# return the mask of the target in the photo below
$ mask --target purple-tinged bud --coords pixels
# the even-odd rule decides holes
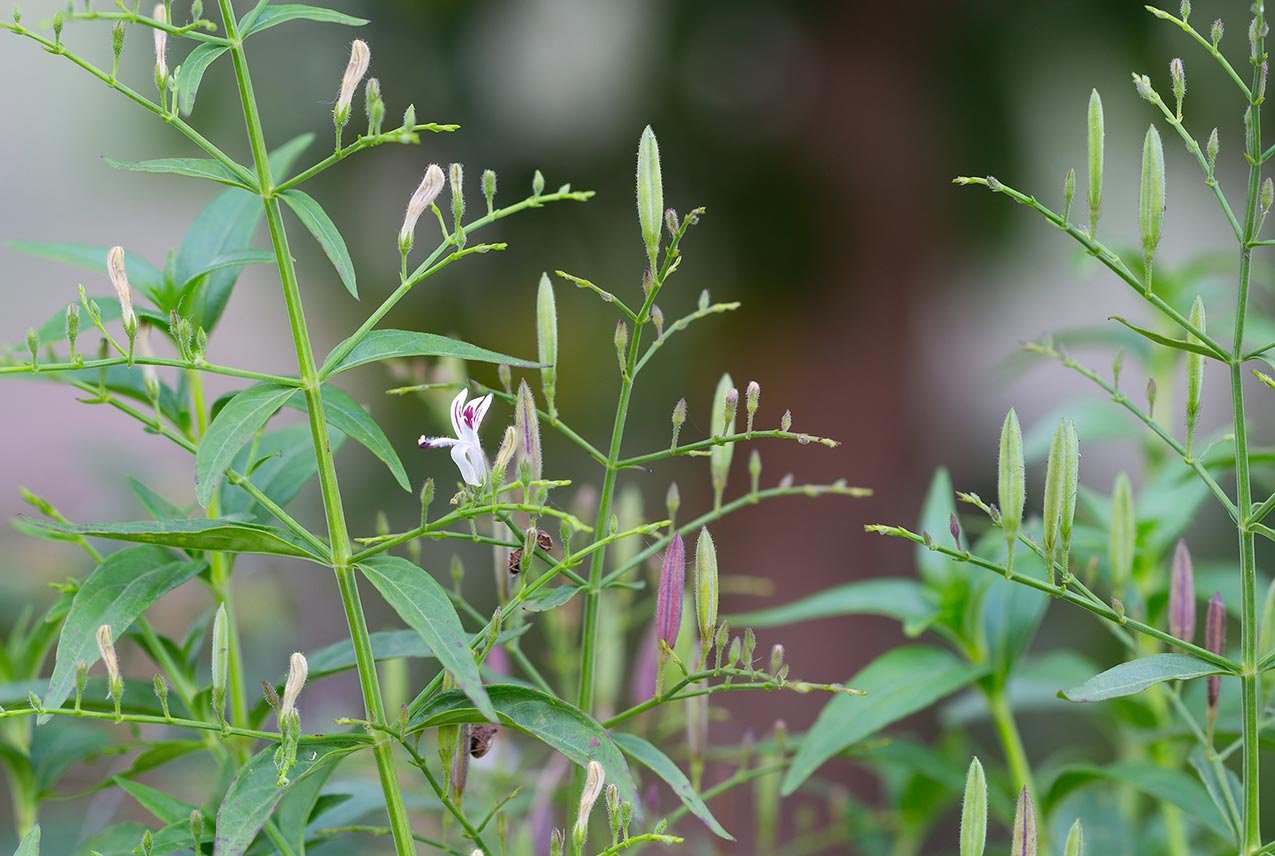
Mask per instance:
[[[720,427],[723,436],[733,433],[733,425],[737,410],[739,399],[739,394],[736,388],[732,387],[725,393],[724,404],[724,417]]]
[[[353,97],[356,89],[366,73],[370,62],[370,50],[366,42],[355,39],[352,44],[351,55],[342,79],[338,97],[334,110],[334,119],[338,128],[344,127],[348,120]]]
[[[637,658],[631,677],[630,690],[632,703],[636,705],[653,698],[657,691],[657,678],[660,667],[660,650],[658,631],[658,623],[653,621],[646,631],[641,645],[638,650]]]
[[[168,77],[168,69],[166,61],[167,31],[156,27],[153,34],[155,57],[156,57],[155,76],[157,84],[162,90],[167,83]],[[153,17],[160,24],[168,24],[165,4],[159,3],[154,8]]]
[[[641,287],[644,295],[650,295],[655,283],[651,267],[646,267],[643,272],[641,282]]]
[[[525,378],[520,382],[515,405],[515,426],[517,434],[517,455],[520,463],[526,462],[530,469],[532,480],[539,480],[542,476],[542,454],[537,410],[534,397]]]
[[[672,208],[667,208],[664,213],[666,227],[671,237],[677,234],[679,227],[679,218],[676,210]]]
[[[433,204],[443,189],[445,177],[441,167],[432,163],[427,169],[421,182],[411,197],[407,206],[405,218],[399,234],[399,245],[401,252],[405,253],[411,250],[415,228],[420,217],[429,206]]]
[[[1224,654],[1226,631],[1226,608],[1220,593],[1215,593],[1209,601],[1206,617],[1206,648],[1213,653],[1220,655]],[[1215,716],[1220,693],[1220,676],[1215,675],[1207,677],[1207,701],[1211,716]]]
[[[1171,584],[1169,595],[1169,625],[1171,635],[1188,642],[1193,642],[1196,622],[1196,610],[1192,559],[1184,539],[1180,539],[1176,547],[1172,563]]]
[[[754,380],[747,385],[745,393],[747,421],[746,429],[749,434],[753,431],[754,419],[756,413],[759,407],[760,397],[760,386],[758,382]]]
[[[671,448],[675,449],[677,448],[680,431],[687,418],[687,412],[688,406],[685,398],[683,396],[676,404],[672,413],[672,422],[673,428]]]
[[[656,329],[657,337],[662,337],[664,332],[664,326],[665,320],[662,310],[656,305],[652,305],[650,312],[650,317]]]
[[[685,546],[680,533],[674,533],[664,556],[658,590],[656,616],[657,642],[663,642],[670,648],[675,647],[681,623],[681,613],[685,588]]]
[[[1025,785],[1021,790],[1017,801],[1012,834],[1011,856],[1037,856],[1038,850],[1038,839],[1035,809],[1030,792]]]
[[[961,530],[958,519],[955,513],[950,513],[949,526],[951,534],[957,550],[962,549]]]

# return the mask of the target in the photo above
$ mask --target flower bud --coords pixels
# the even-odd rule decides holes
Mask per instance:
[[[1202,405],[1202,388],[1205,359],[1203,355],[1188,351],[1186,359],[1187,363],[1186,432],[1186,451],[1190,452]],[[1202,332],[1206,332],[1206,318],[1205,309],[1201,297],[1197,295],[1191,309],[1190,318],[1191,324]],[[1198,344],[1200,340],[1193,334],[1188,334],[1188,341]]]
[[[1208,166],[1208,173],[1210,180],[1214,173],[1216,163],[1216,159],[1220,149],[1220,145],[1216,126],[1212,131],[1206,144],[1206,151]]]
[[[1071,167],[1065,175],[1064,180],[1064,202],[1062,218],[1065,224],[1070,222],[1070,212],[1075,192],[1076,182],[1075,170]]]
[[[1067,428],[1064,422],[1060,419],[1053,436],[1048,456],[1043,507],[1043,546],[1049,579],[1055,581],[1055,554],[1059,541],[1066,477],[1067,462],[1066,458]]]
[[[688,406],[685,398],[683,396],[676,404],[672,413],[672,421],[673,431],[671,448],[676,449],[678,444],[678,440],[681,429],[686,420]]]
[[[164,716],[166,719],[170,717],[168,703],[169,685],[162,673],[158,673],[154,676],[153,683],[153,690],[160,705]]]
[[[756,494],[759,489],[759,481],[762,468],[762,463],[760,454],[757,449],[753,449],[750,455],[748,470],[750,477],[750,484],[752,493]]]
[[[463,188],[463,166],[459,163],[452,163],[449,168],[449,178],[453,215],[456,226],[459,230],[465,208]]]
[[[1196,611],[1192,560],[1184,538],[1180,539],[1176,546],[1172,562],[1171,581],[1169,596],[1169,626],[1171,635],[1188,642],[1192,642],[1194,638],[1196,619]]]
[[[702,648],[706,649],[711,642],[717,623],[719,595],[717,554],[711,534],[707,528],[702,528],[696,543],[695,582],[695,604]]]
[[[551,834],[549,852],[550,856],[563,856],[565,845],[565,834],[562,829],[554,828]]]
[[[202,851],[204,832],[204,817],[202,811],[197,808],[191,811],[189,818],[189,824],[190,834],[197,853]]]
[[[299,652],[294,652],[290,659],[289,671],[281,701],[279,712],[280,717],[287,716],[295,710],[297,698],[305,683],[308,673],[308,666],[305,656]]]
[[[399,248],[404,254],[410,251],[413,243],[415,227],[422,214],[436,199],[441,192],[444,182],[444,175],[438,164],[431,164],[427,169],[421,182],[409,200],[404,221],[399,233]]]
[[[629,331],[627,325],[624,321],[618,321],[614,336],[614,341],[619,367],[622,375],[627,374],[627,351],[629,339]]]
[[[1104,159],[1104,118],[1102,102],[1098,92],[1095,88],[1090,95],[1087,117],[1089,204],[1090,214],[1090,236],[1095,237],[1101,206]]]
[[[1209,601],[1206,617],[1206,648],[1216,655],[1223,655],[1225,651],[1226,625],[1226,608],[1220,593],[1215,593]],[[1212,675],[1207,678],[1207,702],[1211,718],[1215,716],[1220,692],[1220,676]]]
[[[582,851],[587,838],[589,817],[596,802],[601,793],[605,783],[605,771],[599,762],[595,760],[590,760],[587,768],[586,779],[579,801],[576,821],[572,832],[574,848],[578,852]]]
[[[405,110],[403,115],[402,126],[403,138],[404,142],[410,142],[412,132],[416,124],[416,113],[414,104],[409,104]]]
[[[542,453],[537,410],[534,397],[524,377],[520,382],[515,405],[515,430],[517,434],[517,458],[520,464],[525,462],[530,471],[531,480],[536,481],[542,479]]]
[[[987,818],[987,788],[984,770],[978,758],[974,757],[968,769],[963,799],[960,830],[960,843],[959,856],[983,856],[986,840]]]
[[[656,644],[663,642],[671,649],[675,647],[681,623],[681,615],[685,586],[685,551],[684,542],[680,534],[675,532],[672,537],[663,559],[657,595],[656,618],[657,637]]]
[[[1141,239],[1146,271],[1146,291],[1150,293],[1152,281],[1151,271],[1154,254],[1161,238],[1165,211],[1165,167],[1161,137],[1153,124],[1148,129],[1144,141],[1139,200],[1139,220]]]
[[[494,203],[497,187],[497,175],[494,170],[488,169],[482,173],[481,182],[483,195],[486,201],[488,215],[494,214]]]
[[[37,331],[33,328],[29,328],[25,338],[26,345],[31,358],[32,370],[38,370],[39,338]]]
[[[532,184],[533,196],[538,198],[543,193],[545,185],[545,180],[543,175],[539,169],[534,172]]]
[[[605,799],[610,829],[613,843],[618,843],[620,839],[620,829],[621,823],[620,802],[618,790],[618,786],[613,783],[606,786],[605,791]]]
[[[1179,58],[1174,58],[1170,64],[1170,73],[1172,90],[1176,104],[1176,114],[1178,119],[1182,119],[1182,106],[1186,90],[1185,74],[1183,61]]]
[[[117,76],[119,60],[121,55],[125,40],[126,28],[123,21],[117,21],[112,28],[112,43],[113,63],[112,80]]]
[[[430,506],[434,497],[435,488],[433,478],[427,478],[424,483],[420,495],[421,519],[422,528],[427,523],[429,506]]]
[[[96,639],[100,655],[107,672],[109,695],[116,703],[118,715],[118,706],[123,690],[123,681],[115,648],[113,644],[113,636],[111,626],[103,623],[98,629]]]
[[[1210,35],[1211,43],[1215,49],[1219,46],[1224,34],[1224,23],[1220,18],[1215,20],[1211,26]]]
[[[551,418],[556,416],[555,396],[556,390],[556,367],[558,360],[558,322],[554,290],[547,276],[543,273],[539,285],[537,297],[537,342],[543,391]]]
[[[723,419],[716,427],[720,427],[720,436],[725,436],[734,433],[734,425],[739,398],[739,394],[736,388],[732,387],[725,392]]]
[[[1084,852],[1084,835],[1081,820],[1077,818],[1070,829],[1064,845],[1063,856],[1083,856]]]
[[[1132,77],[1138,95],[1145,100],[1154,103],[1157,97],[1155,92],[1147,75],[1141,75],[1134,73]]]
[[[785,650],[783,645],[777,643],[772,646],[768,667],[768,673],[774,677],[784,665],[784,660]]]
[[[746,389],[745,400],[746,404],[747,424],[746,430],[749,434],[753,431],[754,419],[756,413],[759,407],[760,397],[760,385],[756,380],[750,381]]]
[[[664,213],[665,225],[669,233],[670,237],[675,237],[679,229],[679,218],[676,210],[672,208],[667,208]]]
[[[715,436],[722,434],[733,434],[735,430],[734,418],[738,397],[733,381],[728,373],[722,375],[714,394],[711,414],[710,427]],[[715,506],[720,507],[721,500],[726,484],[734,449],[730,442],[711,446],[710,453],[710,472],[714,492]],[[730,396],[734,393],[733,404]]]
[[[132,304],[130,288],[126,273],[125,262],[125,254],[122,247],[116,246],[109,251],[107,257],[107,265],[109,277],[118,297],[121,307],[121,316],[125,330],[131,338],[136,332],[138,321]]]
[[[365,109],[368,122],[368,135],[373,136],[380,135],[384,118],[385,108],[381,93],[380,85],[378,78],[369,78],[365,85]]]
[[[1180,7],[1180,18],[1185,24],[1188,20],[1192,9],[1190,0],[1181,0]]]
[[[158,88],[162,91],[166,87],[168,76],[168,68],[166,63],[167,31],[155,27],[153,31],[154,49],[156,59],[155,72],[155,77]],[[153,18],[160,24],[168,24],[165,4],[159,3],[154,7]]]
[[[212,634],[211,676],[212,682],[212,701],[214,713],[220,722],[224,723],[229,661],[229,630],[226,609],[224,603],[219,606],[215,616]]]
[[[352,42],[351,55],[342,79],[338,97],[334,110],[334,118],[338,131],[347,124],[355,90],[367,72],[370,61],[370,50],[365,41],[356,39]]]
[[[786,410],[781,418],[780,427],[782,432],[787,432],[791,429],[792,423],[792,416],[790,410]]]
[[[1109,558],[1112,588],[1118,594],[1122,594],[1131,576],[1136,552],[1136,519],[1132,489],[1128,476],[1122,472],[1117,477],[1113,486],[1109,546]]]
[[[1030,792],[1024,785],[1020,792],[1016,806],[1012,837],[1010,856],[1037,856],[1038,850],[1038,839],[1035,809]]]
[[[671,482],[666,494],[666,509],[668,513],[670,521],[670,525],[675,525],[677,512],[680,507],[680,491],[676,482]]]
[[[658,143],[649,124],[642,133],[639,146],[637,168],[637,203],[640,225],[650,264],[654,268],[661,237],[661,219],[664,211],[662,182]]]
[[[1008,549],[1007,568],[1011,568],[1015,544],[1022,519],[1025,502],[1025,475],[1021,429],[1015,412],[1011,407],[1003,424],[1000,440],[998,471],[998,497],[1002,528]]]

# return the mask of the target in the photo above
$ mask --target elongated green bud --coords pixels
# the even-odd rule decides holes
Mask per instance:
[[[987,787],[984,771],[979,759],[974,757],[968,770],[962,806],[959,856],[983,856],[985,848],[988,812],[987,805]]]
[[[1008,549],[1007,568],[1011,568],[1015,543],[1023,516],[1025,501],[1025,471],[1021,428],[1015,412],[1011,407],[1003,424],[1000,441],[998,473],[998,497],[1002,526]]]
[[[1187,352],[1186,439],[1186,451],[1190,451],[1201,408],[1204,366],[1205,360],[1203,355]],[[1206,332],[1206,313],[1201,297],[1197,295],[1191,309],[1190,318],[1191,324],[1202,332]],[[1199,344],[1199,339],[1193,334],[1188,334],[1188,341]]]
[[[1217,157],[1220,150],[1220,143],[1216,126],[1212,131],[1206,143],[1206,152],[1208,167],[1208,175],[1211,182],[1214,173]]]
[[[537,408],[529,386],[524,378],[520,382],[515,404],[515,427],[517,434],[517,457],[520,465],[525,463],[529,468],[532,481],[541,480],[543,471],[543,462]]]
[[[1091,93],[1087,114],[1088,170],[1089,229],[1091,238],[1096,236],[1096,228],[1101,209],[1104,159],[1104,118],[1102,102],[1098,92],[1095,88]]]
[[[664,211],[662,181],[658,143],[651,127],[647,125],[641,136],[638,153],[636,188],[639,220],[649,260],[653,268],[659,249]]]
[[[1120,595],[1131,577],[1136,549],[1136,520],[1132,488],[1128,476],[1121,472],[1116,478],[1113,488],[1109,546],[1109,558],[1113,591]]]
[[[547,406],[551,417],[556,417],[555,395],[556,391],[556,367],[558,360],[558,330],[557,315],[554,290],[546,274],[542,274],[539,285],[537,297],[537,333],[538,355],[541,366],[542,384]]]
[[[1141,240],[1146,269],[1145,276],[1145,291],[1150,294],[1152,286],[1152,267],[1154,256],[1162,235],[1165,207],[1165,169],[1162,142],[1159,133],[1154,126],[1150,126],[1144,139],[1139,200],[1139,220]]]
[[[494,213],[494,201],[497,190],[497,175],[494,170],[488,169],[482,173],[482,191],[486,202],[488,214]]]
[[[719,595],[717,554],[711,534],[706,527],[700,531],[696,546],[695,579],[695,595],[696,615],[699,627],[701,643],[705,651],[711,643],[717,626]]]
[[[78,362],[77,358],[76,343],[79,331],[79,304],[72,303],[67,306],[65,321],[65,332],[69,345],[71,362]]]
[[[686,420],[688,406],[685,398],[681,398],[675,405],[672,414],[672,436],[671,449],[677,449],[680,431]]]
[[[1084,835],[1082,825],[1078,817],[1071,827],[1064,846],[1063,856],[1083,856],[1084,852]]]
[[[1075,191],[1076,178],[1074,169],[1069,169],[1064,178],[1064,203],[1062,216],[1064,222],[1070,222],[1070,212]]]
[[[714,394],[710,422],[711,430],[714,435],[735,433],[734,408],[728,400],[730,393],[735,392],[735,404],[737,405],[738,395],[731,377],[727,372],[720,379]],[[710,470],[716,506],[720,506],[733,456],[733,444],[725,443],[710,448]],[[728,407],[731,412],[728,419]]]
[[[212,679],[212,701],[215,714],[221,722],[225,723],[225,705],[226,701],[229,657],[229,635],[228,620],[224,603],[218,609],[215,616],[212,635],[211,673]]]
[[[1069,421],[1067,425],[1064,455],[1065,460],[1063,502],[1059,524],[1059,533],[1061,541],[1061,558],[1060,562],[1064,575],[1064,584],[1069,570],[1069,556],[1078,492],[1079,451],[1077,430],[1074,421]]]
[[[1011,856],[1037,856],[1038,850],[1038,840],[1036,814],[1031,794],[1025,785],[1020,792],[1016,806],[1010,852]]]
[[[1182,108],[1186,89],[1185,73],[1183,61],[1179,58],[1174,58],[1170,64],[1171,85],[1176,104],[1176,116],[1180,120],[1183,114]]]
[[[1059,540],[1067,477],[1067,428],[1064,422],[1060,419],[1053,436],[1048,456],[1043,507],[1043,547],[1050,580],[1056,582],[1054,563]]]
[[[202,844],[204,836],[204,818],[202,812],[197,808],[191,811],[189,818],[189,824],[190,834],[195,847],[196,852],[200,852],[202,848]]]
[[[619,368],[622,375],[627,375],[628,368],[627,361],[627,352],[629,340],[629,330],[627,324],[622,320],[617,323],[617,325],[614,336],[614,340]]]

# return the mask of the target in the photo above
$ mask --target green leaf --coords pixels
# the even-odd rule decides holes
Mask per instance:
[[[110,738],[99,729],[92,729],[70,720],[64,720],[36,730],[32,740],[30,758],[35,774],[35,785],[39,794],[49,794],[53,786],[69,766],[75,763],[84,761],[98,754],[111,743]]]
[[[924,626],[935,613],[935,607],[923,586],[914,580],[886,578],[867,580],[840,585],[790,603],[766,609],[731,616],[729,620],[732,626],[762,628],[790,625],[821,618],[854,615],[879,615],[894,618],[907,625]]]
[[[575,706],[533,688],[504,684],[488,686],[488,694],[502,724],[519,729],[556,750],[581,767],[596,759],[604,768],[606,782],[617,784],[622,799],[636,803],[636,787],[623,756],[612,737],[598,722]],[[456,690],[434,696],[421,705],[412,705],[409,732],[443,725],[482,722],[482,715],[462,692]]]
[[[655,773],[672,788],[688,810],[702,821],[718,836],[727,840],[736,840],[721,825],[701,798],[685,774],[660,749],[638,736],[624,733],[614,733],[614,740],[623,752]]]
[[[1239,831],[1242,827],[1242,819],[1239,815],[1238,807],[1244,805],[1243,786],[1236,775],[1222,763],[1216,765],[1207,758],[1202,747],[1197,747],[1190,753],[1189,762],[1199,778],[1213,803],[1231,831],[1232,842],[1239,843]]]
[[[231,469],[248,476],[252,484],[280,507],[286,507],[318,471],[309,425],[294,425],[264,433],[257,442],[241,449],[231,464]],[[222,484],[220,509],[224,516],[256,517],[257,522],[267,522],[273,518],[244,488],[227,482]],[[339,450],[346,436],[329,426],[328,443],[334,453]]]
[[[332,10],[300,4],[281,4],[266,7],[247,30],[240,33],[243,38],[289,21],[299,19],[353,26],[365,26],[369,21]]]
[[[353,264],[344,240],[335,225],[317,201],[307,194],[297,189],[285,190],[280,196],[307,229],[318,242],[336,269],[343,283],[352,296],[358,298],[357,286]]]
[[[522,607],[526,612],[547,612],[562,606],[569,602],[582,588],[578,586],[565,584],[554,587],[546,587],[543,594],[530,597],[523,602]]]
[[[329,384],[323,384],[321,390],[325,418],[330,427],[339,431],[368,449],[389,468],[399,485],[406,491],[411,491],[411,485],[401,460],[381,428],[362,406],[343,390]],[[292,408],[306,412],[306,398],[299,391],[285,404]]]
[[[35,256],[64,262],[99,273],[105,278],[107,274],[106,259],[110,247],[69,243],[23,242],[10,242],[6,245],[14,250]],[[161,293],[164,285],[163,272],[133,253],[126,253],[126,265],[130,285],[152,297]],[[105,304],[102,310],[105,317]]]
[[[191,812],[198,807],[177,799],[159,790],[117,775],[113,780],[114,784],[132,796],[144,808],[166,825],[182,822],[189,823]]]
[[[139,504],[155,519],[160,520],[180,519],[185,516],[185,512],[135,478],[129,477],[126,480],[131,491],[138,500]]]
[[[40,852],[41,828],[37,823],[24,835],[17,849],[13,856],[39,856]]]
[[[1216,359],[1218,355],[1206,346],[1192,341],[1174,339],[1137,326],[1132,324],[1120,316],[1111,316],[1110,320],[1116,321],[1136,333],[1155,343],[1171,348],[1198,354]]]
[[[896,721],[926,707],[982,676],[987,668],[964,663],[943,649],[917,645],[897,648],[887,652],[862,669],[845,685],[867,692],[866,696],[836,695],[826,704],[800,745],[783,780],[782,794],[790,795],[823,763],[854,744],[867,738]]]
[[[425,640],[443,667],[452,674],[458,687],[469,697],[489,721],[496,720],[496,711],[483,686],[478,666],[469,647],[469,639],[444,588],[427,572],[405,559],[395,556],[383,555],[370,558],[359,565],[361,571],[402,619]]]
[[[25,521],[37,528],[52,532],[173,547],[186,550],[209,550],[219,552],[236,552],[286,556],[324,563],[323,558],[317,555],[291,533],[273,527],[223,519],[188,519],[165,521],[144,521],[113,524],[78,525],[21,517]]]
[[[252,190],[242,180],[219,161],[212,159],[190,158],[164,158],[138,162],[119,161],[108,158],[103,158],[107,165],[115,169],[138,172],[173,174],[210,180],[218,183]]]
[[[209,66],[230,48],[226,46],[210,43],[201,43],[192,50],[181,64],[181,73],[178,77],[177,97],[180,110],[184,115],[189,115],[193,109],[197,92],[204,74]]]
[[[1229,840],[1230,836],[1227,823],[1211,802],[1204,788],[1193,778],[1184,772],[1145,762],[1118,762],[1110,765],[1071,765],[1060,770],[1042,801],[1046,817],[1069,794],[1080,788],[1100,782],[1108,782],[1128,785],[1159,801],[1179,807],[1187,817],[1203,825],[1218,835]]]
[[[181,284],[183,302],[198,284],[201,277],[206,274],[223,270],[236,270],[248,265],[257,264],[276,264],[276,257],[272,252],[252,249],[231,250],[206,261],[203,266],[189,272],[189,279]]]
[[[512,367],[537,368],[538,363],[513,357],[476,346],[466,342],[434,334],[400,330],[387,329],[370,331],[344,356],[334,361],[330,355],[319,374],[325,378],[364,364],[398,358],[424,356],[430,357],[445,356],[469,361],[508,365]],[[348,339],[333,349],[332,354],[339,354],[347,347]]]
[[[227,469],[238,452],[256,435],[287,400],[299,392],[295,387],[269,383],[251,387],[235,395],[217,414],[200,441],[196,452],[195,465],[196,497],[201,506],[208,507]]]
[[[206,567],[206,562],[182,560],[167,550],[151,546],[124,548],[106,557],[83,583],[75,595],[58,643],[54,670],[42,703],[45,708],[59,709],[74,691],[77,663],[92,665],[100,658],[95,638],[99,627],[106,623],[111,626],[113,639],[118,639],[154,601],[199,573]],[[45,714],[39,721],[46,722],[49,717]]]
[[[289,773],[289,784],[277,788],[278,775],[273,758],[276,749],[272,744],[255,755],[239,770],[217,811],[215,851],[216,856],[240,856],[246,851],[281,799],[292,787],[340,760],[363,745],[338,738],[325,741],[305,744],[297,754],[297,762]]]
[[[1180,653],[1160,653],[1122,663],[1091,678],[1083,684],[1066,691],[1059,691],[1059,696],[1073,702],[1093,702],[1137,694],[1156,684],[1174,680],[1185,680],[1210,675],[1225,674],[1224,670],[1188,654]]]

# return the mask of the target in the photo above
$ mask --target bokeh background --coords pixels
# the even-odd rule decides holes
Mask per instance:
[[[868,3],[737,0],[602,2],[595,0],[333,0],[327,5],[373,19],[364,29],[392,122],[410,100],[422,121],[459,122],[462,131],[361,155],[307,188],[334,214],[359,268],[363,304],[352,302],[309,237],[295,236],[307,310],[320,353],[345,336],[397,280],[395,237],[405,201],[428,162],[464,162],[475,207],[479,172],[495,168],[504,202],[524,197],[536,168],[553,188],[565,182],[599,191],[588,205],[563,204],[511,218],[483,236],[510,242],[509,251],[470,259],[417,290],[390,318],[392,325],[449,333],[513,354],[534,354],[534,292],[541,270],[565,269],[628,297],[639,293],[643,257],[632,196],[637,135],[650,122],[661,141],[667,205],[709,210],[686,242],[684,265],[661,303],[669,318],[691,310],[701,289],[744,307],[698,324],[663,352],[636,397],[626,446],[635,453],[667,443],[669,411],[681,395],[690,401],[689,435],[705,434],[710,396],[721,371],[762,383],[762,424],[791,407],[797,429],[842,439],[840,448],[763,446],[765,483],[791,471],[799,481],[847,480],[876,490],[873,499],[776,500],[715,527],[724,572],[769,580],[766,596],[734,595],[725,612],[791,600],[845,580],[913,573],[909,549],[862,533],[869,521],[913,522],[934,467],[947,464],[958,487],[993,495],[997,426],[1012,403],[1029,428],[1072,396],[1091,394],[1056,368],[1010,370],[1019,342],[1066,325],[1102,325],[1107,315],[1140,311],[1116,280],[1078,263],[1073,246],[1007,200],[948,184],[954,174],[994,174],[1057,205],[1067,167],[1084,174],[1084,109],[1091,86],[1103,91],[1107,120],[1106,234],[1136,240],[1137,162],[1150,111],[1129,85],[1129,70],[1148,71],[1167,91],[1167,58],[1186,55],[1195,133],[1223,124],[1224,183],[1237,165],[1239,117],[1217,74],[1173,27],[1157,23],[1133,0]],[[159,264],[213,191],[197,181],[115,172],[101,160],[185,155],[184,140],[70,66],[13,37],[0,40],[0,71],[10,83],[0,101],[0,238],[121,244]],[[22,513],[19,484],[39,491],[75,520],[129,520],[139,513],[121,478],[131,474],[178,502],[192,501],[190,458],[111,413],[79,404],[64,386],[7,379],[0,459],[0,517]],[[305,161],[321,157],[351,31],[302,22],[254,36],[250,49],[269,139],[276,144],[307,130],[320,135]],[[281,672],[289,650],[319,647],[345,634],[333,581],[295,564],[243,561],[235,575],[251,685]],[[587,438],[603,443],[616,387],[610,314],[587,293],[559,284],[562,350],[559,408]],[[293,354],[275,277],[266,268],[246,270],[209,352],[212,359],[289,371]],[[762,647],[782,640],[796,676],[842,681],[901,636],[884,618],[829,620],[762,634]],[[108,294],[105,279],[0,247],[0,341],[13,342],[74,299],[76,284]],[[0,630],[54,598],[46,583],[89,571],[83,556],[0,529]],[[368,370],[348,377],[401,452],[413,480],[452,475],[446,456],[417,453],[415,436],[440,427],[418,401],[383,394],[393,379]],[[1170,261],[1227,238],[1194,168],[1167,137],[1170,203],[1163,252]],[[369,533],[378,509],[406,527],[418,510],[378,463],[351,443],[339,459],[353,530]],[[193,121],[234,155],[247,156],[228,62],[206,76]],[[778,717],[799,731],[812,721],[824,699],[776,694],[733,704],[721,737],[767,731]],[[669,479],[680,482],[685,513],[711,503],[707,466],[695,458],[627,476],[658,516]],[[327,717],[358,713],[357,685],[338,677],[315,687],[311,706]],[[183,630],[207,605],[198,589],[172,594],[157,612],[160,629]],[[1087,448],[1084,479],[1104,488],[1130,450],[1114,443]],[[547,471],[585,483],[599,479],[568,446],[548,437]],[[1231,14],[1229,47],[1242,57],[1245,4],[1199,1],[1197,18]],[[1097,644],[1086,622],[1052,620],[1037,644]],[[109,35],[104,24],[68,26],[67,41],[109,62]],[[135,32],[125,50],[124,77],[145,90],[151,47]],[[872,777],[846,763],[827,774],[869,805],[879,798]],[[89,829],[130,808],[101,795],[75,816]],[[722,800],[718,816],[746,824],[746,800]],[[47,18],[60,2],[25,2],[27,20]],[[322,519],[313,491],[300,500],[306,519]],[[480,598],[488,566],[476,558],[473,586]],[[1028,735],[1047,735],[1049,723],[1027,720]],[[0,816],[0,847],[8,845],[7,816]],[[738,454],[734,490],[747,481]]]

